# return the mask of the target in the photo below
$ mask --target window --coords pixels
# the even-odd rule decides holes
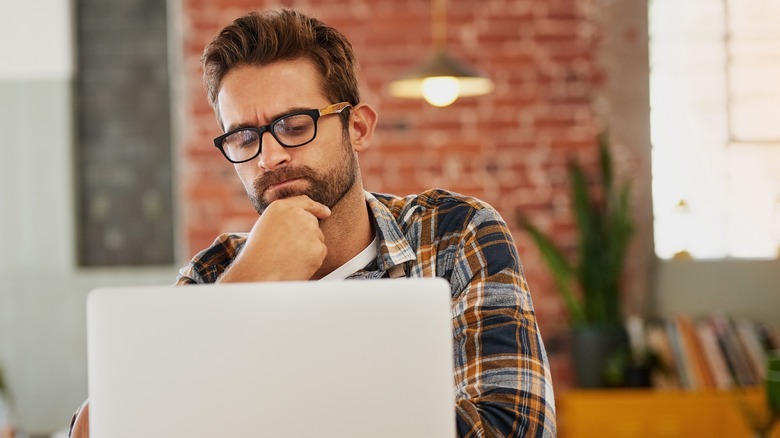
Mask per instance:
[[[780,2],[773,0],[686,0],[650,0],[650,77],[654,223],[656,254],[662,258],[691,255],[695,258],[775,258],[780,244],[780,79]]]

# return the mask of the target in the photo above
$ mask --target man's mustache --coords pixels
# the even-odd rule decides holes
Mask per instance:
[[[284,167],[278,170],[264,174],[263,176],[257,178],[253,183],[255,192],[260,197],[270,186],[284,182],[289,180],[301,178],[312,179],[316,176],[314,170],[307,166],[301,166],[299,167]]]

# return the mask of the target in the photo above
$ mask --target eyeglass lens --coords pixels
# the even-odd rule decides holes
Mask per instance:
[[[314,118],[307,114],[298,114],[279,119],[271,125],[272,134],[281,145],[287,147],[294,147],[303,145],[313,140],[316,130]],[[222,145],[223,149],[232,161],[244,161],[256,156],[261,146],[261,138],[258,130],[246,128],[235,132],[224,139]]]

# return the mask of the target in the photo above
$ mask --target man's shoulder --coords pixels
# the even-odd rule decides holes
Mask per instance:
[[[432,188],[417,194],[402,196],[380,193],[372,193],[379,201],[392,211],[402,211],[411,208],[433,209],[448,208],[465,208],[477,210],[484,209],[493,209],[490,205],[480,199],[455,192],[439,188]]]
[[[486,218],[501,218],[494,208],[484,201],[474,197],[439,188],[433,188],[414,195],[401,196],[373,193],[377,200],[385,205],[399,223],[407,223],[407,225],[418,222],[432,221],[437,224],[435,228],[440,232],[452,231],[462,229],[475,221],[480,222]]]

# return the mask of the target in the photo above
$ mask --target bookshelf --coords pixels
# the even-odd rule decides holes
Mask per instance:
[[[642,328],[629,332],[630,337],[639,339],[632,339],[632,350],[636,353],[638,349],[643,357],[654,357],[658,366],[653,369],[653,387],[667,389],[710,390],[714,389],[723,390],[760,386],[765,381],[767,361],[774,351],[780,351],[780,330],[773,324],[733,317],[722,313],[715,313],[694,318],[684,314],[679,314],[665,318],[655,318],[639,323]]]
[[[725,391],[719,390],[705,390],[695,391],[675,389],[663,390],[630,390],[626,389],[602,390],[569,390],[559,395],[557,401],[559,438],[598,438],[709,437],[750,438],[755,436],[751,430],[740,406],[744,404],[755,410],[763,408],[764,393],[759,387],[742,390]],[[780,438],[780,425],[772,431],[771,438]]]
[[[757,418],[769,419],[766,391],[771,381],[774,395],[778,380],[767,372],[768,361],[773,351],[780,350],[780,330],[774,325],[730,316],[720,312],[695,318],[683,314],[637,322],[635,317],[628,327],[633,352],[643,352],[638,357],[655,357],[658,364],[653,371],[653,389],[615,389],[593,390],[573,389],[556,394],[557,400],[559,436],[563,438],[596,437],[727,437],[734,438],[759,436],[750,428]],[[780,425],[776,425],[770,437],[780,438]]]

